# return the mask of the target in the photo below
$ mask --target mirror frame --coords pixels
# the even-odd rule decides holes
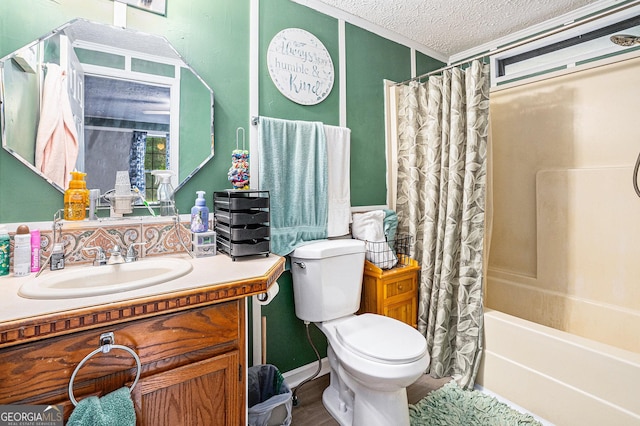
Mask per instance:
[[[107,24],[95,22],[80,18],[76,18],[67,22],[44,35],[0,59],[0,129],[3,148],[19,161],[58,190],[64,193],[64,189],[54,182],[12,147],[11,143],[7,139],[5,112],[6,93],[5,86],[5,73],[4,66],[6,61],[15,60],[16,56],[32,49],[40,43],[65,32],[75,24],[97,26],[110,34],[117,34],[116,38],[120,40],[124,37],[144,38],[146,42],[153,39],[154,43],[163,43],[173,56],[172,61],[181,61],[180,69],[189,70],[201,85],[209,91],[210,117],[209,138],[207,142],[208,150],[206,157],[191,169],[178,181],[180,177],[176,175],[173,184],[175,192],[179,189],[205,165],[212,159],[215,153],[214,144],[214,93],[212,89],[175,49],[165,37],[134,30],[112,26]],[[180,135],[180,124],[184,109],[180,107],[180,117],[171,119],[171,134]],[[42,91],[43,73],[39,73],[38,92]],[[123,42],[111,41],[111,43],[102,43],[107,46],[112,45],[119,46]],[[39,58],[34,58],[36,67],[40,67],[42,63]],[[140,50],[126,49],[136,52],[140,55]],[[39,109],[36,113],[36,117],[40,116]],[[150,202],[153,206],[158,203]],[[140,81],[132,78],[131,81]],[[178,145],[181,140],[178,136]],[[82,41],[80,45],[86,45]],[[37,105],[41,104],[38,99]],[[37,122],[35,126],[37,131]],[[92,71],[90,74],[95,75]]]

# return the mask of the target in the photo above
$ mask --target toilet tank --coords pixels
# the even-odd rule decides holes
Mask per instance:
[[[352,239],[338,239],[334,240],[321,240],[299,247],[291,253],[291,269],[293,280],[294,300],[296,316],[302,320],[312,322],[323,322],[353,314],[359,310],[360,303],[365,255],[365,246],[363,241]]]

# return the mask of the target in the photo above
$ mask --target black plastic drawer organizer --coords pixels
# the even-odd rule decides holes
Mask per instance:
[[[227,254],[234,260],[238,257],[263,254],[268,256],[270,252],[270,212],[269,191],[239,190],[226,190],[214,193],[214,211],[216,222],[217,246],[218,250]]]

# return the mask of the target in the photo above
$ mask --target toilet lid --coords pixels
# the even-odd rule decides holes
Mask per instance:
[[[336,328],[337,337],[342,344],[363,357],[386,363],[405,363],[415,361],[421,358],[427,350],[426,339],[417,330],[406,324],[391,318],[374,314],[362,314],[354,317],[340,324]]]

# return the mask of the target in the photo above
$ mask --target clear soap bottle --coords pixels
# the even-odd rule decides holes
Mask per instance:
[[[157,201],[160,206],[160,216],[171,216],[175,215],[175,211],[174,190],[171,183],[172,172],[168,170],[154,170],[150,173],[156,177],[158,183],[157,196]]]

